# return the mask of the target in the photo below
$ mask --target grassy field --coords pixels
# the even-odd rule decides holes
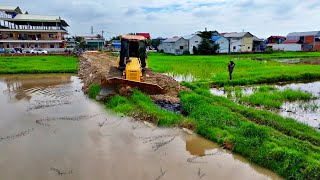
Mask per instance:
[[[78,59],[74,57],[56,56],[27,56],[23,57],[19,56],[11,56],[9,57],[0,57],[0,74],[19,74],[52,73],[76,73],[78,69]]]
[[[301,53],[287,52],[282,53],[266,54],[248,54],[205,56],[178,56],[156,53],[149,53],[149,67],[158,72],[179,74],[184,75],[193,75],[199,81],[209,82],[210,84],[221,85],[244,85],[265,83],[269,83],[289,81],[309,80],[320,79],[320,66],[299,64],[292,65],[276,62],[269,59],[294,58],[320,58],[320,52]],[[233,80],[230,82],[227,67],[228,63],[232,60],[236,64],[233,75]],[[264,59],[263,61],[253,60],[251,59],[258,57]]]

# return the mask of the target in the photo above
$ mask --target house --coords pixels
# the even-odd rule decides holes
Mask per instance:
[[[82,37],[84,41],[86,48],[90,50],[98,50],[103,48],[105,44],[105,40],[104,38],[99,36],[100,35],[95,35],[91,34],[89,35],[80,35],[80,37]]]
[[[149,40],[151,39],[151,37],[150,33],[136,33],[136,35],[142,36]]]
[[[272,46],[271,46],[274,51],[302,51],[302,46],[303,48],[302,41],[298,40],[286,40],[281,44],[272,44]]]
[[[235,53],[248,52],[252,52],[253,48],[253,43],[254,37],[251,33],[247,32],[235,32],[233,33],[222,33],[222,34],[225,38],[229,39],[230,45],[230,52]]]
[[[121,40],[113,40],[111,44],[112,46],[113,51],[120,51],[121,49]]]
[[[210,40],[216,44],[220,45],[219,46],[219,50],[216,52],[221,53],[229,53],[230,51],[230,46],[229,39],[225,38],[224,36],[218,35],[213,35],[211,39]]]
[[[261,39],[255,36],[254,35],[253,44],[253,51],[256,52],[264,52],[265,48],[265,44],[264,39]]]
[[[56,51],[54,50],[65,48],[65,40],[64,36],[68,34],[66,27],[70,26],[61,17],[57,16],[48,16],[38,15],[24,14],[19,7],[4,6],[0,6],[0,47],[7,48],[43,48],[49,51]]]
[[[267,44],[280,44],[287,39],[286,38],[285,36],[269,36],[271,37],[267,38]]]
[[[167,39],[161,43],[159,47],[160,51],[163,50],[163,52],[172,54],[179,55],[183,54],[184,52],[189,50],[188,45],[188,41],[182,37],[173,37],[175,38],[171,38]]]
[[[309,31],[307,32],[297,32],[289,33],[286,38],[288,40],[300,40],[302,43],[302,50],[305,51],[320,51],[320,31]]]
[[[193,46],[194,47],[198,48],[200,43],[202,42],[202,38],[198,35],[194,34],[196,35],[193,35],[183,36],[184,39],[188,41],[188,49],[190,53],[190,54],[194,54],[193,50]]]

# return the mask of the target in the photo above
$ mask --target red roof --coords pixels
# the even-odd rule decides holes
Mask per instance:
[[[136,35],[142,36],[148,39],[150,39],[151,38],[150,33],[136,33]]]
[[[299,44],[300,42],[300,40],[286,40],[282,43],[285,44]]]
[[[285,39],[287,37],[283,36],[271,36],[268,38],[280,38]]]

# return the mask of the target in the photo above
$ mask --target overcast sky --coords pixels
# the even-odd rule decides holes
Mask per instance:
[[[46,15],[59,15],[69,23],[69,33],[72,35],[89,34],[91,26],[95,27],[93,32],[98,33],[104,30],[105,32],[104,36],[108,38],[120,34],[132,32],[150,32],[153,38],[160,37],[168,37],[192,34],[197,31],[207,29],[222,32],[235,32],[248,31],[261,38],[265,38],[271,35],[286,35],[290,32],[320,30],[320,0],[1,0],[0,5],[18,6],[23,10],[27,10],[29,14]]]

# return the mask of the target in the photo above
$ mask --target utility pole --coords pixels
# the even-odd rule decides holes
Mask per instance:
[[[103,41],[102,46],[104,46],[104,36],[103,38],[104,31],[102,29],[102,39]]]
[[[91,35],[93,35],[93,26],[91,26]]]

